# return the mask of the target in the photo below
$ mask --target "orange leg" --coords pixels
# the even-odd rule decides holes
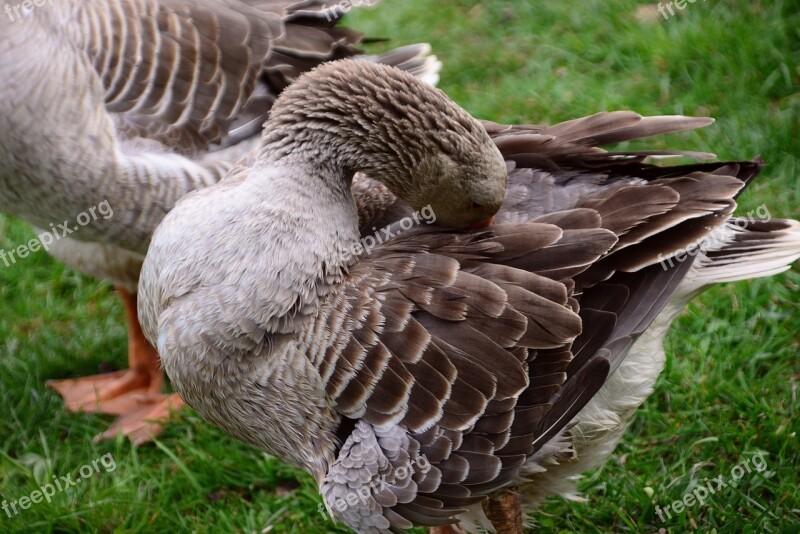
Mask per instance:
[[[171,410],[177,410],[184,404],[177,395],[165,395],[161,393],[164,382],[163,374],[160,368],[160,360],[156,350],[146,339],[138,321],[136,297],[123,289],[117,288],[124,303],[129,330],[128,352],[129,356],[129,369],[117,372],[73,379],[47,381],[47,385],[57,391],[63,398],[68,409],[77,412],[95,412],[121,416],[111,427],[98,438],[110,438],[117,434],[124,434],[137,444],[144,443],[161,432],[159,421],[163,421]]]
[[[504,490],[494,495],[483,503],[483,507],[487,517],[492,523],[496,530],[497,534],[523,534],[523,518],[521,498],[519,493],[507,490]]]
[[[507,490],[502,490],[501,492],[492,496],[482,504],[487,517],[495,528],[497,534],[523,534],[523,518],[520,494]],[[449,526],[435,527],[430,528],[430,534],[463,534],[465,531],[458,525],[447,525]]]

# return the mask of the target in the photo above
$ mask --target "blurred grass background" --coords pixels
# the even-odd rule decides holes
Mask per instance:
[[[477,117],[508,123],[552,123],[605,110],[631,109],[644,114],[712,115],[718,122],[702,131],[650,140],[640,145],[713,151],[722,159],[750,158],[760,153],[770,165],[740,200],[740,214],[765,204],[772,216],[800,216],[800,7],[797,2],[726,0],[690,3],[665,20],[654,3],[616,0],[568,2],[441,0],[385,0],[375,8],[354,10],[345,23],[374,36],[391,38],[391,46],[428,41],[444,63],[441,88]],[[126,365],[126,334],[121,306],[109,285],[85,278],[38,252],[0,272],[0,499],[18,500],[57,475],[65,475],[110,452],[117,468],[99,473],[70,489],[11,518],[0,510],[0,532],[343,532],[318,512],[319,499],[312,479],[224,435],[187,410],[156,444],[136,450],[123,440],[94,444],[91,438],[107,426],[109,418],[65,413],[57,395],[43,387],[46,379],[90,374]],[[771,279],[718,287],[699,298],[676,324],[668,340],[668,364],[655,393],[639,411],[628,434],[606,466],[588,474],[580,484],[588,503],[550,502],[534,517],[545,532],[800,532],[797,387],[800,376],[800,268],[790,272]],[[706,503],[661,522],[654,509],[681,498],[697,484],[724,474],[756,451],[764,451],[768,470],[745,475],[736,488],[725,488]],[[28,225],[0,215],[0,249],[11,249],[35,236]]]

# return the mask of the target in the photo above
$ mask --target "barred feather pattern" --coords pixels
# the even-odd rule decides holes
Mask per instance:
[[[546,263],[555,253],[571,257],[570,272],[580,272],[611,248],[617,239],[610,232],[596,228],[597,218],[586,216],[585,227],[564,232],[557,226],[546,224],[496,226],[489,232],[470,235],[422,232],[399,239],[382,248],[379,255],[354,267],[344,288],[327,304],[331,314],[320,316],[326,327],[311,327],[305,351],[319,371],[329,397],[343,416],[358,421],[359,428],[366,433],[402,428],[417,454],[422,454],[432,469],[416,476],[416,493],[390,486],[375,495],[375,503],[390,509],[388,524],[381,520],[368,528],[407,528],[413,523],[448,524],[455,513],[506,483],[534,451],[534,436],[545,423],[553,393],[563,384],[570,356],[568,347],[581,331],[576,302],[566,284],[555,279],[505,265],[506,259],[524,250],[524,261]],[[334,511],[336,500],[370,483],[361,479],[342,482],[329,474],[322,491]],[[351,461],[346,443],[331,472]],[[343,517],[353,527],[356,517]],[[394,469],[410,463],[406,457]],[[347,508],[357,516],[363,511]]]

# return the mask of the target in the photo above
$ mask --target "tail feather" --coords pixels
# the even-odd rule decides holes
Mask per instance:
[[[587,145],[602,146],[629,140],[640,139],[668,133],[694,129],[706,126],[714,122],[711,118],[676,116],[652,116],[644,117],[634,112],[628,111],[615,111],[598,113],[593,115],[560,123],[542,130],[543,134],[556,136],[563,140]]]
[[[774,220],[754,221],[748,218],[734,217],[727,222],[725,229],[727,235],[721,239],[715,237],[713,242],[700,244],[702,248],[712,249],[699,257],[691,280],[702,286],[724,282],[732,282],[774,275],[788,270],[792,263],[800,259],[800,222],[794,220],[778,219]]]
[[[426,43],[421,43],[397,48],[380,55],[366,55],[358,56],[359,58],[377,63],[393,66],[410,73],[432,86],[437,85],[442,64],[432,52],[431,46]]]
[[[715,158],[714,154],[704,152],[676,150],[628,150],[608,152],[600,147],[625,141],[631,141],[659,135],[701,128],[712,123],[713,119],[682,116],[642,116],[630,110],[599,113],[549,126],[528,125],[512,126],[483,121],[483,125],[507,160],[513,160],[520,167],[549,169],[568,168],[593,169],[599,165],[611,171],[615,166],[631,170],[654,167],[640,165],[647,159],[673,157],[686,157],[703,160]],[[639,164],[634,169],[630,166],[634,164]]]

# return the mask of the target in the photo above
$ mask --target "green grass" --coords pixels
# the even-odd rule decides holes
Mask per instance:
[[[441,87],[476,116],[502,122],[551,123],[603,110],[632,109],[644,114],[679,113],[716,116],[718,123],[699,132],[659,138],[643,145],[715,151],[721,159],[763,156],[770,166],[741,199],[741,213],[765,203],[773,216],[800,216],[800,14],[795,3],[724,0],[692,3],[670,20],[663,20],[650,4],[627,1],[547,2],[447,0],[385,0],[380,7],[355,11],[347,23],[372,35],[392,37],[394,44],[429,41],[444,62]],[[222,434],[189,411],[166,430],[157,445],[134,449],[125,441],[92,444],[92,437],[108,425],[107,417],[66,414],[58,397],[44,386],[45,379],[89,374],[126,364],[126,341],[122,308],[108,285],[79,276],[39,252],[0,272],[0,499],[17,500],[58,475],[77,474],[81,466],[111,452],[117,468],[107,473],[104,468],[76,486],[11,518],[0,511],[0,532],[262,532],[342,532],[317,512],[318,499],[312,479]],[[580,532],[793,532],[800,530],[797,387],[800,376],[800,269],[766,280],[717,287],[700,297],[676,324],[668,340],[669,361],[655,392],[638,413],[628,434],[606,466],[590,473],[580,482],[588,503],[548,502],[535,518],[545,531]],[[653,508],[679,499],[698,482],[725,474],[756,451],[764,451],[768,470],[743,476],[741,483],[662,523]],[[34,236],[27,224],[0,216],[0,248],[10,249]]]

